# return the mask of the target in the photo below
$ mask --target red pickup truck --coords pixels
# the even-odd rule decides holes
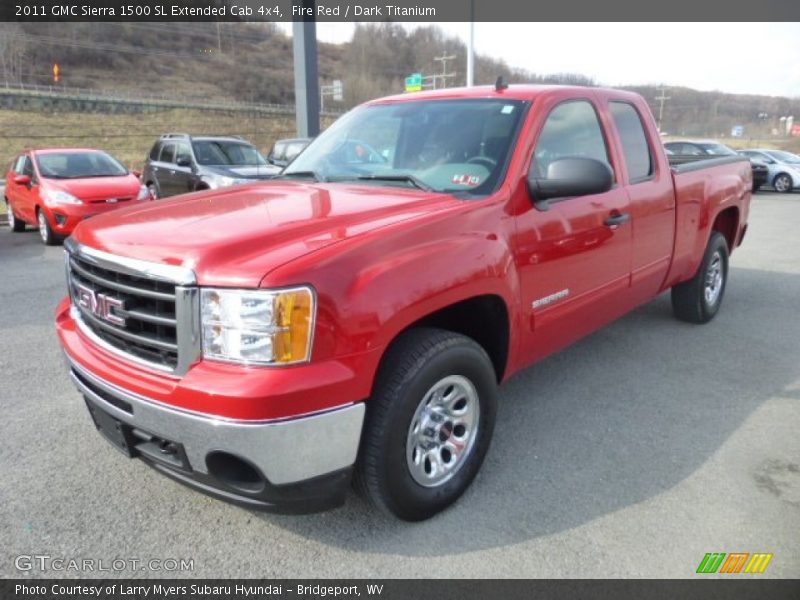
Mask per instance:
[[[752,173],[746,157],[722,157],[670,166],[649,109],[640,95],[606,89],[501,85],[390,97],[370,102],[346,114],[320,136],[275,180],[204,192],[100,216],[80,225],[66,244],[69,296],[57,307],[57,327],[73,381],[84,396],[95,426],[122,452],[193,488],[248,507],[291,512],[319,510],[342,504],[351,480],[372,502],[405,520],[424,520],[453,503],[474,479],[490,445],[498,400],[498,385],[521,369],[571,343],[669,289],[677,318],[698,324],[711,320],[719,309],[727,281],[729,254],[745,237]]]

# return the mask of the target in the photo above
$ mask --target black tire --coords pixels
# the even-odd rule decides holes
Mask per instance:
[[[728,278],[728,261],[729,253],[727,241],[721,233],[714,231],[711,236],[699,268],[693,278],[673,287],[671,291],[672,306],[674,314],[678,319],[692,323],[701,324],[710,321],[717,313],[722,302]],[[716,271],[718,265],[720,278],[714,287],[711,281],[717,279],[714,275]],[[707,283],[711,290],[711,299],[707,294]]]
[[[39,230],[40,236],[44,244],[48,246],[55,246],[61,243],[61,238],[54,233],[44,211],[40,209],[36,211],[37,219],[37,226]]]
[[[419,328],[408,331],[395,341],[387,352],[377,378],[373,395],[367,404],[367,412],[355,477],[356,489],[377,507],[404,520],[417,521],[429,518],[446,508],[459,498],[471,483],[480,468],[490,444],[495,421],[497,400],[497,380],[491,361],[482,347],[468,337],[439,329]],[[455,458],[453,471],[440,483],[428,488],[415,481],[409,462],[409,440],[412,424],[430,391],[445,379],[469,380],[477,397],[477,421],[461,458]],[[450,422],[448,436],[459,426]]]
[[[784,193],[791,193],[794,187],[794,183],[791,176],[785,173],[780,173],[774,178],[773,182],[773,186],[777,192]]]
[[[13,210],[8,200],[6,200],[7,208],[7,213],[8,223],[10,231],[17,233],[25,231],[25,222],[18,218],[14,215]]]

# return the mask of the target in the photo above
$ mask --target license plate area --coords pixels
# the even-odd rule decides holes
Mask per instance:
[[[97,429],[112,445],[129,458],[142,457],[169,467],[188,472],[192,470],[182,444],[155,435],[130,425],[116,418],[89,400],[84,398],[90,414]]]

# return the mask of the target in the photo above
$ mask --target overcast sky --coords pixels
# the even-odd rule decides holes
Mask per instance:
[[[475,48],[477,53],[503,59],[510,65],[543,74],[566,72],[578,73],[594,78],[604,85],[645,84],[649,83],[685,86],[705,90],[800,97],[800,23],[475,23]],[[318,36],[321,41],[340,43],[350,39],[354,25],[349,23],[319,23]],[[466,41],[469,29],[468,23],[438,23],[442,29]],[[291,24],[283,24],[284,31],[291,31]],[[410,29],[424,24],[405,24]]]

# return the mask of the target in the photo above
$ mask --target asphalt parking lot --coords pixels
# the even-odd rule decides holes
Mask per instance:
[[[721,313],[709,326],[692,326],[672,319],[667,293],[621,320],[513,378],[503,388],[494,442],[480,476],[458,504],[427,523],[407,524],[374,513],[354,494],[340,510],[311,516],[291,517],[252,513],[193,492],[118,454],[95,432],[82,401],[68,380],[54,332],[52,311],[64,292],[62,249],[44,247],[33,229],[21,235],[0,230],[0,436],[0,576],[78,576],[78,572],[17,572],[15,556],[37,554],[71,558],[194,559],[194,572],[174,573],[123,570],[125,576],[370,577],[691,577],[706,552],[769,552],[775,555],[762,577],[800,577],[800,221],[800,194],[762,193],[753,200],[748,238],[732,258],[730,279]]]

